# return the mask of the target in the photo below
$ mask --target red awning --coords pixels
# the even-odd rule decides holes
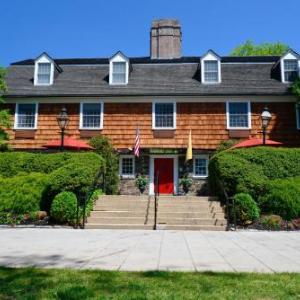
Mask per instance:
[[[86,150],[90,150],[95,149],[86,142],[81,140],[77,140],[73,138],[69,137],[65,137],[64,140],[64,148],[74,150],[81,150],[79,149]],[[60,139],[58,140],[53,140],[48,142],[44,147],[49,148],[60,148],[61,144],[61,140]]]
[[[250,138],[234,145],[231,149],[234,148],[243,148],[259,146],[263,146],[263,142],[262,139],[252,138]],[[266,140],[266,146],[279,146],[283,144],[280,142],[275,141],[271,140]]]

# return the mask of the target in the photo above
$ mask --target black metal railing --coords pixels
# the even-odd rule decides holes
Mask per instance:
[[[218,187],[219,185],[219,190],[221,193],[221,199],[220,199],[222,204],[225,205],[225,212],[227,220],[227,227],[226,229],[227,231],[232,230],[236,230],[237,226],[236,214],[235,209],[235,202],[234,198],[228,195],[225,184],[222,180],[218,179],[217,178]]]
[[[154,230],[158,229],[157,228],[157,213],[158,207],[159,191],[159,173],[158,171],[155,175],[154,182]]]
[[[77,215],[76,226],[77,230],[79,228],[83,229],[85,228],[86,218],[86,209],[87,205],[93,194],[96,189],[101,187],[104,192],[105,184],[105,173],[104,173],[102,168],[100,168],[97,172],[90,186],[88,186],[86,193],[80,194],[78,195],[77,200]],[[81,222],[82,219],[82,224]]]

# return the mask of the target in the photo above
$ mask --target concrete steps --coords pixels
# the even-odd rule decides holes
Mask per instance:
[[[201,197],[179,196],[160,196],[158,201],[157,220],[157,229],[166,230],[226,230],[226,222],[223,209],[218,201],[216,197]],[[97,200],[91,213],[87,220],[86,228],[95,229],[95,228],[110,229],[154,229],[154,198],[146,196],[115,196],[102,196]]]

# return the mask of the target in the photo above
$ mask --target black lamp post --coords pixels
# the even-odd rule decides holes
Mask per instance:
[[[271,119],[271,117],[272,117],[270,112],[267,106],[266,105],[261,114],[262,124],[263,143],[264,146],[266,143],[266,130]]]
[[[65,107],[64,106],[59,114],[58,113],[57,120],[58,124],[61,130],[61,151],[65,150],[64,149],[64,136],[65,130],[69,122],[69,117],[67,113],[67,111]]]

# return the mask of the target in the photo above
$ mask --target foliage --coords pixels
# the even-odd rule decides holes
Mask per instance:
[[[77,216],[77,199],[75,194],[71,192],[62,192],[58,194],[57,194],[54,199],[51,205],[50,215],[57,223],[64,224],[74,225],[76,224]]]
[[[179,182],[179,185],[182,186],[182,190],[183,188],[184,193],[188,193],[189,190],[192,185],[193,182],[192,179],[186,176],[182,178],[181,178]]]
[[[282,226],[283,220],[279,215],[265,215],[260,218],[259,223],[262,227],[263,229],[268,230],[280,230]]]
[[[110,141],[107,137],[101,136],[93,137],[90,141],[90,145],[96,149],[95,151],[102,156],[105,162],[104,185],[104,190],[105,194],[116,194],[118,190],[119,176],[118,177],[119,169],[119,162],[117,154],[115,153],[112,145]]]
[[[287,51],[289,47],[286,45],[280,42],[272,43],[268,43],[254,44],[254,42],[250,40],[248,40],[243,44],[238,46],[231,51],[230,55],[235,56],[268,56],[277,55],[281,56],[282,55]]]
[[[289,220],[300,217],[300,177],[297,177],[293,179],[279,179],[270,181],[266,186],[266,193],[259,198],[259,203],[262,210],[265,213],[275,214],[280,216],[286,220]]]
[[[53,198],[62,191],[70,191],[81,197],[86,197],[91,186],[94,188],[100,184],[97,180],[99,172],[103,172],[104,164],[103,159],[97,153],[54,153],[52,154],[42,153],[12,152],[10,153],[1,153],[0,158],[0,196],[0,214],[2,211],[2,219],[13,211],[16,218],[21,218],[21,214],[30,213],[41,210],[49,211]]]
[[[40,204],[42,200],[43,193],[48,183],[48,175],[39,173],[30,173],[32,174],[21,175],[10,178],[0,178],[0,212],[5,214],[20,215],[28,213],[36,212],[40,210]]]
[[[60,299],[79,300],[88,299],[92,300],[99,299],[158,299],[162,300],[173,299],[200,299],[204,300],[213,299],[297,299],[300,292],[300,273],[279,273],[271,274],[245,273],[197,272],[166,272],[158,271],[136,272],[89,270],[26,268],[2,268],[0,270],[0,299]]]
[[[147,186],[148,182],[148,181],[147,177],[143,176],[144,175],[139,175],[136,179],[136,185],[142,194],[144,192]]]
[[[239,193],[234,196],[235,205],[235,209],[234,213],[236,214],[236,218],[238,222],[238,223],[243,225],[251,223],[257,219],[258,219],[260,215],[260,211],[256,203],[251,196],[251,195],[243,193]]]
[[[291,92],[294,94],[297,99],[298,105],[300,105],[300,78],[297,78],[293,83],[290,88],[291,88]]]
[[[230,196],[240,192],[249,193],[256,201],[260,195],[265,195],[267,182],[271,179],[285,178],[290,177],[300,176],[300,149],[296,148],[282,148],[260,147],[254,147],[256,148],[241,149],[237,149],[221,152],[213,156],[209,163],[209,182],[212,190],[216,191],[220,195],[222,194],[218,184],[218,179],[222,179]]]
[[[219,152],[229,149],[233,146],[239,141],[236,140],[231,139],[227,140],[221,141],[217,149],[217,152]]]

